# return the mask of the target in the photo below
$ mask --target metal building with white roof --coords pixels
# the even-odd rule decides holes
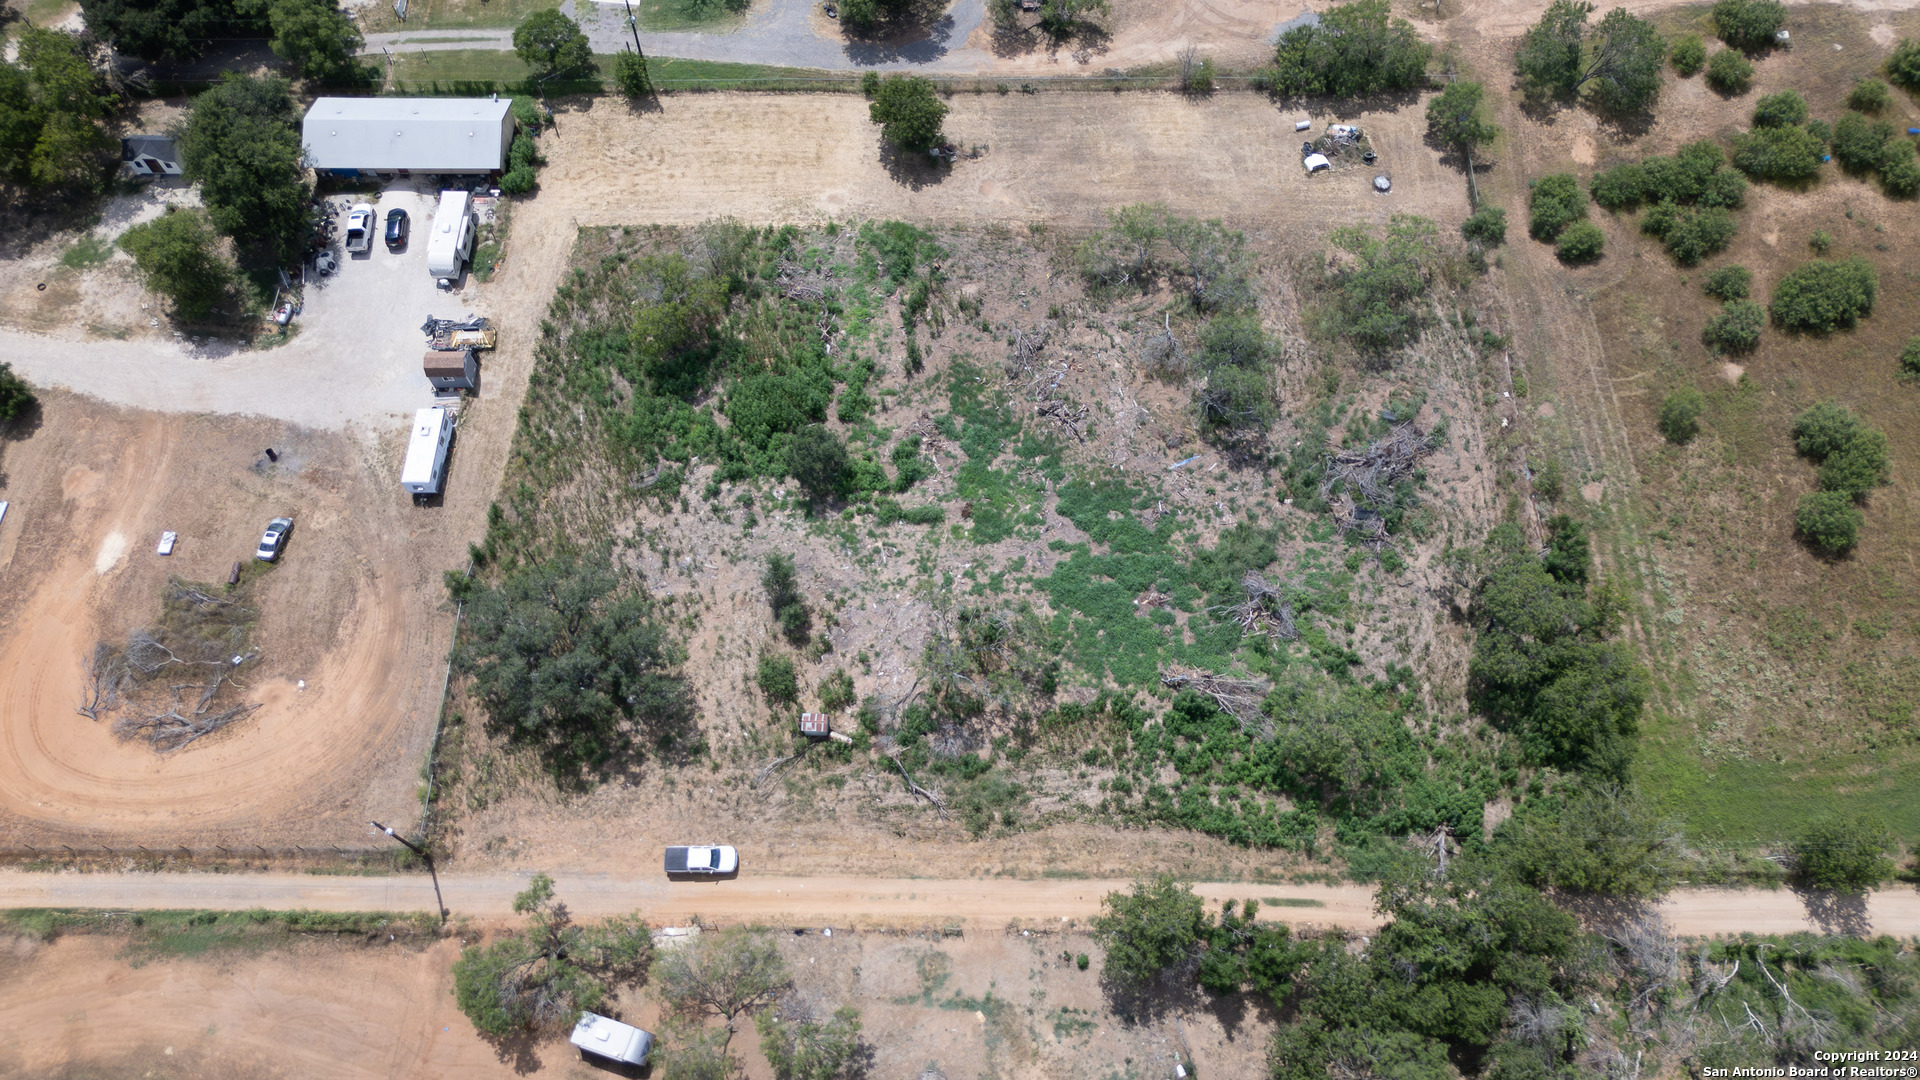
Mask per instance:
[[[514,129],[509,100],[480,98],[321,97],[313,102],[303,122],[303,146],[311,168],[341,174],[414,172],[440,174],[483,174],[503,170]]]

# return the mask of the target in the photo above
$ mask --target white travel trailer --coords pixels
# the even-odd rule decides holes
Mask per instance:
[[[401,476],[403,489],[416,496],[426,496],[440,493],[444,479],[444,467],[454,428],[454,419],[446,408],[428,407],[416,411]]]
[[[427,268],[443,287],[451,286],[472,254],[477,229],[472,208],[471,193],[463,190],[442,192],[439,204],[432,220],[427,255]]]

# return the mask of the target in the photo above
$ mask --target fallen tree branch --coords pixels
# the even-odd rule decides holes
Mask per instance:
[[[926,799],[937,811],[942,820],[947,820],[949,815],[943,802],[934,794],[916,783],[912,778],[900,758],[896,755],[890,757],[901,773],[909,790],[912,794]]]

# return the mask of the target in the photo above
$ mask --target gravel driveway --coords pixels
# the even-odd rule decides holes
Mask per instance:
[[[316,427],[338,428],[354,422],[385,427],[433,400],[420,368],[425,343],[418,328],[430,314],[444,317],[468,314],[471,295],[439,291],[425,268],[427,225],[437,198],[400,181],[381,194],[376,204],[382,222],[388,209],[405,208],[412,217],[412,239],[404,252],[390,252],[376,236],[371,253],[342,259],[338,272],[307,287],[303,312],[296,317],[297,336],[285,346],[261,351],[241,348],[235,342],[63,340],[0,329],[0,355],[31,382],[64,387],[117,404],[164,411],[269,415]],[[342,220],[350,199],[335,196]]]
[[[649,55],[833,70],[921,68],[942,71],[975,71],[990,67],[993,58],[985,50],[966,48],[965,42],[987,17],[986,0],[957,0],[932,29],[931,37],[896,48],[860,43],[841,43],[816,36],[808,20],[817,0],[773,0],[765,9],[750,16],[745,24],[727,34],[640,32],[642,47]],[[423,27],[417,30],[368,34],[365,52],[376,55],[384,48],[397,52],[480,49],[512,50],[511,30],[460,30]],[[566,0],[561,10],[579,19],[597,53],[617,53],[632,42],[621,3],[596,0]]]

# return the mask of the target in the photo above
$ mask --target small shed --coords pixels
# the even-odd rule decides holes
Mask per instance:
[[[1304,157],[1303,166],[1310,175],[1321,170],[1330,170],[1331,164],[1329,160],[1325,155],[1318,153],[1313,153]]]
[[[172,138],[159,135],[135,135],[121,138],[123,169],[132,176],[150,178],[181,175],[182,171],[175,142]]]
[[[472,349],[456,350],[430,350],[424,354],[423,371],[435,390],[469,390],[475,387],[478,368],[476,355]]]
[[[831,733],[830,717],[825,713],[804,712],[801,716],[800,727],[802,734],[812,737],[821,738],[829,737]]]

